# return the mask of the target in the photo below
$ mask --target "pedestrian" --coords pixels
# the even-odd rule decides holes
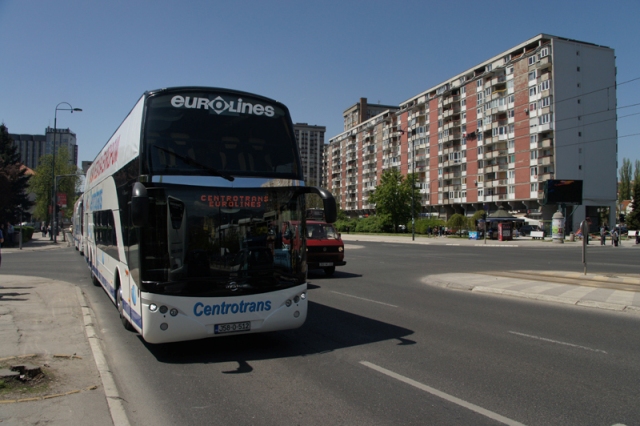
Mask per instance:
[[[602,225],[600,229],[601,245],[605,245],[606,243],[606,230],[604,225]]]
[[[41,224],[41,230],[40,228],[42,235],[42,237],[46,237],[46,227],[44,223]]]
[[[637,230],[635,234],[635,241],[636,245],[639,244],[640,244],[640,231]]]
[[[613,228],[615,229],[612,232],[612,243],[616,248],[618,245],[618,235],[617,228]]]
[[[8,247],[12,247],[13,245],[13,239],[14,229],[13,225],[9,222],[7,222],[6,225],[6,233],[5,237],[7,238],[7,242],[6,246]]]
[[[52,238],[52,233],[51,233],[52,231],[50,223],[48,226],[47,224],[47,232]]]

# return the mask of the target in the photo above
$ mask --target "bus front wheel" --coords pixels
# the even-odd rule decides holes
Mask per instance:
[[[120,286],[117,291],[117,306],[119,313],[121,321],[125,329],[129,331],[133,331],[134,329],[130,322],[128,321],[124,315],[123,299],[122,294],[122,287]]]

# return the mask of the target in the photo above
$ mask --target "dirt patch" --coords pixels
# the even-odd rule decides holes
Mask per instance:
[[[0,371],[6,372],[0,379],[0,403],[11,401],[50,398],[97,388],[100,383],[99,374],[87,374],[86,363],[92,359],[87,360],[75,355],[33,354],[35,355],[19,356],[0,359]]]

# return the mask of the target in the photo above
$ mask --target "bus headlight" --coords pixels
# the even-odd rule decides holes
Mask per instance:
[[[302,293],[300,296],[300,298],[304,300],[305,298],[306,300],[306,293]]]
[[[297,304],[299,302],[300,298],[298,295],[296,295],[293,300],[293,302]]]
[[[292,302],[290,299],[287,299],[285,303],[286,306],[289,307],[291,306]]]
[[[152,312],[155,312],[158,308],[158,307],[155,303],[151,303],[149,306],[149,310]]]
[[[172,308],[170,311],[170,315],[174,317],[178,315],[178,310],[176,308]]]
[[[162,305],[159,310],[160,312],[160,313],[164,314],[168,311],[168,307],[164,305]]]
[[[168,324],[166,323],[161,323],[160,325],[160,329],[164,331],[168,329]]]

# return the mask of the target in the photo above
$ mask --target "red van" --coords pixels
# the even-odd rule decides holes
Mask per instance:
[[[335,229],[332,224],[321,221],[311,220],[306,220],[306,261],[308,269],[323,269],[327,276],[332,276],[335,271],[335,267],[346,265],[344,258],[344,244],[339,233]],[[294,235],[300,223],[291,221],[283,224],[284,229],[282,233],[283,237],[283,244],[290,245],[291,243],[287,236]]]

